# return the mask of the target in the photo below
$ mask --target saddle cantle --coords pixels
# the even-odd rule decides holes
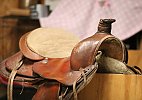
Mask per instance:
[[[27,87],[35,88],[38,90],[35,94],[32,99],[35,100],[60,100],[65,99],[63,100],[68,100],[72,98],[77,99],[77,95],[92,79],[97,70],[97,72],[129,74],[141,74],[141,71],[127,66],[127,50],[123,42],[111,34],[111,24],[116,20],[112,19],[101,19],[98,28],[98,32],[92,36],[85,39],[81,41],[77,36],[71,33],[61,29],[55,28],[39,28],[32,31],[23,35],[20,39],[19,44],[20,51],[12,56],[4,60],[0,65],[0,74],[2,78],[7,80],[7,94],[8,100],[12,100],[13,81],[15,85],[16,84]]]

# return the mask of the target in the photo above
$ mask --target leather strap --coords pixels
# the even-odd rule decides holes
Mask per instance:
[[[32,100],[58,100],[60,87],[60,83],[58,82],[48,82],[50,83],[46,82],[42,84],[41,84],[37,90],[36,94],[33,96]]]

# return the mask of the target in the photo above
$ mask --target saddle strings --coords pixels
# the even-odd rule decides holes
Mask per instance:
[[[24,87],[23,82],[24,84],[24,79],[22,79],[22,88],[20,92],[21,95],[23,93]]]
[[[73,88],[74,100],[78,100],[77,92],[76,87],[77,80],[75,80],[73,84]],[[79,70],[81,73],[82,74],[84,83],[82,84],[85,86],[87,82],[87,79],[84,71],[83,68],[80,68]]]
[[[78,70],[80,71],[82,76],[83,76],[83,85],[81,85],[81,86],[78,91],[78,92],[84,88],[92,79],[98,68],[98,63],[96,62],[95,61],[94,65],[90,65],[89,69],[91,69],[91,72],[88,72],[93,74],[90,75],[90,78],[89,76],[87,80],[87,74],[86,76],[85,71],[87,71],[86,67],[85,69],[81,68]],[[76,86],[77,80],[75,80],[73,84],[73,90],[74,96],[74,100],[77,100],[78,97],[77,96]],[[92,73],[92,72],[93,72],[94,73]]]
[[[63,98],[66,94],[68,90],[68,88],[66,88],[65,92],[59,96],[59,100],[63,100]]]
[[[16,65],[13,69],[11,73],[10,74],[8,81],[7,90],[7,99],[9,100],[13,100],[13,96],[12,98],[13,94],[13,82],[16,74],[18,70],[16,69],[19,69],[23,63],[23,60],[19,60],[21,61],[17,64]]]

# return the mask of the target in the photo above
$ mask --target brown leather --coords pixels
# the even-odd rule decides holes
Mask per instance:
[[[122,42],[122,41],[117,38],[109,33],[110,31],[111,33],[111,23],[115,21],[114,20],[104,19],[105,20],[100,20],[100,22],[98,26],[98,32],[92,36],[85,39],[81,41],[76,45],[72,51],[71,56],[71,68],[74,70],[79,70],[80,66],[82,68],[84,68],[89,65],[93,64],[95,61],[95,59],[94,59],[98,51],[102,51],[106,56],[111,57],[118,60],[123,62],[127,62],[127,51],[125,46]]]
[[[74,81],[79,79],[81,75],[81,72],[79,71],[73,71],[70,66],[70,58],[58,58],[54,59],[48,59],[48,63],[44,63],[43,61],[37,62],[33,64],[33,71],[38,74],[42,77],[48,79],[53,79],[58,81],[63,84],[68,85],[72,85]]]
[[[23,74],[21,75],[28,74],[27,76],[31,77],[35,77],[31,74],[35,73],[39,75],[44,78],[49,79],[53,79],[58,81],[64,84],[68,85],[72,85],[74,81],[80,78],[81,74],[79,71],[73,71],[70,66],[70,58],[57,58],[51,59],[53,58],[47,58],[48,62],[49,63],[45,63],[42,61],[46,60],[45,58],[32,51],[28,46],[26,41],[27,41],[26,39],[28,35],[29,34],[31,33],[29,32],[22,36],[19,42],[19,46],[21,51],[26,58],[25,59],[29,61],[28,62],[31,62],[31,65],[29,65],[29,69],[25,70],[29,72],[27,73],[20,73],[22,72],[22,68],[25,68],[24,66],[26,62],[24,62],[24,65],[20,68],[18,73],[19,73]],[[38,61],[33,62],[31,60],[36,60]],[[26,69],[27,67],[28,68],[28,66],[26,63]],[[14,68],[11,66],[12,68],[7,67],[10,69]],[[32,59],[30,60],[29,60],[27,58]],[[32,67],[33,69],[33,70],[31,69]],[[64,61],[65,60],[66,60],[68,61]],[[65,69],[66,66],[66,71]],[[65,63],[67,62],[67,64]],[[61,62],[61,66],[60,64]]]
[[[17,75],[14,80],[15,81],[14,84],[23,86],[28,87],[33,87],[33,85],[32,84],[36,82],[36,81],[38,81],[33,78],[31,78],[20,76]],[[7,60],[8,59],[5,60],[4,61],[0,63],[0,72],[1,82],[5,84],[7,84],[10,73],[10,71],[7,71],[5,64],[5,63]],[[7,58],[9,59],[11,58]]]
[[[37,90],[38,88],[37,92],[33,98],[34,100],[38,100],[38,98],[44,98],[46,100],[47,97],[52,100],[58,100],[54,98],[57,97],[59,98],[59,91],[61,87],[58,86],[60,85],[49,85],[52,84],[54,82],[64,84],[65,86],[72,86],[74,82],[80,80],[80,81],[78,82],[83,84],[83,79],[80,79],[84,76],[82,76],[80,71],[72,71],[69,65],[70,63],[70,59],[68,58],[60,58],[58,59],[48,59],[48,63],[45,63],[44,60],[38,61],[38,62],[36,61],[32,64],[30,66],[26,66],[25,61],[24,63],[25,65],[20,67],[14,80],[14,84],[20,85],[26,87],[38,87]],[[21,52],[19,52],[14,55],[8,58],[1,63],[0,68],[0,75],[4,75],[3,77],[7,79],[8,80],[10,73],[11,70],[14,69],[14,65],[22,58],[23,58],[23,56]],[[92,68],[90,67],[89,66],[86,70],[86,72],[89,71],[86,73],[87,77]],[[42,77],[37,77],[33,76],[32,71],[41,76]],[[69,93],[67,98],[70,98],[73,94],[71,93],[73,92],[68,92],[72,94],[70,95]],[[96,71],[96,67],[92,72],[95,73]],[[50,91],[51,92],[53,92],[53,94],[50,95]],[[32,68],[25,68],[27,67],[34,67]],[[47,95],[44,94],[49,93],[48,95]],[[6,65],[9,66],[9,67],[6,67]],[[9,68],[9,72],[7,69]],[[23,68],[24,70],[20,69]],[[41,95],[41,94],[43,94],[45,95]],[[63,97],[64,99],[64,94]],[[27,59],[26,57],[25,59]],[[55,90],[54,88],[55,86]],[[64,87],[66,88],[68,87]],[[70,90],[72,91],[72,89]],[[68,91],[70,91],[69,89]],[[55,81],[56,80],[58,81]],[[79,86],[78,87],[79,89]],[[54,94],[54,97],[53,95]]]
[[[33,61],[29,59],[25,58],[21,52],[19,52],[17,53],[9,58],[9,59],[6,60],[5,65],[7,70],[12,71],[13,69],[20,60],[23,60],[23,64],[22,65],[19,69],[17,73],[17,74],[27,77],[37,77],[33,75],[32,66],[34,62],[35,61]]]
[[[31,50],[30,49],[27,44],[26,40],[27,36],[30,32],[25,34],[20,38],[19,45],[20,51],[22,52],[24,56],[30,59],[35,60],[41,60],[45,58],[41,56]]]
[[[58,100],[59,92],[60,88],[60,84],[58,82],[54,83],[48,83],[46,82],[44,83],[38,87],[36,94],[33,96],[32,100]]]
[[[66,94],[67,95],[65,91],[67,91],[68,95],[68,99],[69,98],[73,95],[69,95],[73,93],[72,92],[76,91],[76,86],[75,84],[77,84],[79,90],[80,85],[79,84],[88,84],[88,82],[86,82],[84,83],[84,80],[88,81],[88,77],[85,76],[89,76],[93,77],[94,74],[89,74],[91,73],[95,73],[97,69],[97,65],[86,66],[86,69],[84,69],[81,71],[75,71],[71,69],[70,62],[70,57],[64,58],[46,58],[41,56],[34,52],[28,47],[27,42],[27,35],[31,33],[30,32],[28,33],[27,33],[21,37],[19,43],[20,51],[15,54],[12,56],[4,60],[0,65],[0,73],[2,81],[2,82],[6,83],[4,81],[5,78],[7,83],[8,80],[8,99],[12,99],[12,85],[13,80],[11,77],[15,77],[14,80],[14,84],[16,84],[27,87],[33,87],[38,89],[36,94],[33,96],[33,100],[37,100],[42,98],[43,100],[48,98],[50,100],[55,100],[59,98],[65,98]],[[72,87],[74,85],[74,91],[73,88],[68,89],[68,87]],[[52,84],[52,83],[56,83],[57,84]],[[20,62],[22,62],[21,64],[20,66]],[[10,74],[13,73],[14,71],[14,74]]]
[[[96,56],[97,52],[98,51],[100,50],[101,51],[107,56],[117,59],[123,62],[126,60],[125,48],[123,44],[120,40],[115,37],[114,36],[102,33],[98,33],[82,41],[78,44],[75,47],[72,52],[71,57],[71,63],[72,69],[77,70],[81,67],[84,68],[84,67],[94,63],[95,61],[94,57]],[[116,48],[118,49],[115,49]]]

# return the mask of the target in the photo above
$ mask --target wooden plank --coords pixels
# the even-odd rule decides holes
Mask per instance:
[[[0,62],[4,59],[10,56],[16,52],[17,52],[18,48],[18,34],[15,32],[17,32],[16,28],[15,28],[17,24],[17,20],[15,19],[0,19]]]
[[[0,16],[5,16],[7,12],[9,9],[18,8],[18,1],[20,0],[1,0],[0,3],[0,8],[1,6],[0,12]]]
[[[137,66],[141,68],[142,70],[142,50],[129,50],[128,53],[128,65],[133,66]]]
[[[142,83],[141,85],[142,80],[142,76],[138,75],[130,75],[114,74],[96,74],[92,81],[80,92],[78,96],[79,100],[142,100]]]
[[[22,9],[15,8],[8,10],[6,13],[7,17],[8,15],[21,16],[30,16],[30,10],[28,9]]]

